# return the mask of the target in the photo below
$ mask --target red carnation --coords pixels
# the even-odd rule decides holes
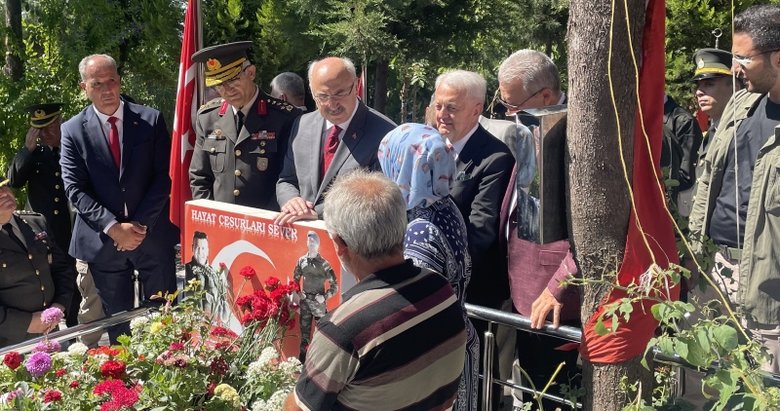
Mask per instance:
[[[22,362],[22,355],[17,352],[10,352],[5,355],[3,359],[3,363],[12,370],[16,370],[20,366]]]
[[[245,266],[240,270],[239,274],[243,277],[248,278],[246,279],[251,279],[257,276],[257,274],[255,270],[250,266]]]
[[[100,371],[103,376],[107,378],[121,379],[125,373],[125,364],[120,361],[109,360],[103,363],[100,368]]]
[[[80,384],[79,383],[77,380],[73,380],[69,385],[70,388],[74,389],[78,388]]]
[[[66,374],[67,371],[63,368],[61,368],[55,371],[55,375],[58,377],[61,377]]]
[[[229,365],[225,359],[221,357],[218,357],[213,360],[210,365],[210,369],[213,374],[220,375],[225,375],[229,369]]]
[[[171,351],[183,351],[184,349],[184,344],[183,344],[179,342],[172,342],[169,346],[168,350],[169,349]]]
[[[43,399],[44,403],[49,403],[59,401],[62,399],[62,395],[60,391],[54,390],[49,390],[45,392],[44,397]]]
[[[280,286],[281,282],[278,278],[271,276],[267,278],[266,283],[266,288],[268,291],[272,291],[276,289],[276,288]]]

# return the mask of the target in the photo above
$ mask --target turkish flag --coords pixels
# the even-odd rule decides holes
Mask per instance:
[[[198,68],[197,64],[193,63],[191,57],[198,49],[198,0],[188,0],[185,16],[180,62],[175,113],[173,128],[169,173],[171,180],[170,207],[170,220],[179,227],[183,229],[183,221],[184,203],[192,198],[188,173],[189,166],[195,141],[195,133],[192,126],[198,107],[198,97],[197,88],[200,83],[197,78]],[[182,236],[185,230],[181,230]]]

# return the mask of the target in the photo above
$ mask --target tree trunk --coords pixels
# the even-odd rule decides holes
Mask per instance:
[[[615,102],[610,95],[608,69],[611,6],[608,0],[571,0],[570,5],[568,40],[569,110],[567,132],[568,140],[570,232],[576,258],[584,278],[597,279],[616,272],[623,255],[630,211],[630,203],[620,157],[618,138],[618,125],[628,171],[632,171],[633,131],[637,106],[633,67],[626,29],[624,3],[616,2],[612,49],[612,78]],[[641,367],[638,358],[618,364],[593,364],[585,362],[583,368],[583,387],[589,387],[583,404],[585,409],[603,411],[620,410],[627,402],[626,396],[617,389],[622,376],[628,376],[629,382],[644,381],[651,383],[650,374]],[[641,64],[641,46],[645,12],[645,0],[628,0],[628,10],[634,51]],[[582,291],[581,319],[583,324],[591,317],[608,291],[608,287],[586,285]],[[643,384],[643,393],[649,393],[651,385]],[[620,114],[616,120],[614,106]]]
[[[383,59],[376,62],[374,100],[373,108],[379,112],[384,113],[386,109],[387,97],[387,86],[389,62]]]
[[[24,69],[22,57],[24,48],[22,33],[21,4],[21,0],[5,0],[5,26],[7,33],[4,40],[5,46],[5,65],[3,68],[4,73],[10,78],[15,81],[21,80],[24,73]]]

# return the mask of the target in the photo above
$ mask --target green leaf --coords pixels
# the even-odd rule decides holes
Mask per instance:
[[[713,338],[717,344],[725,350],[728,351],[734,350],[738,344],[738,335],[736,330],[732,327],[725,324],[721,324],[712,330],[712,334]]]
[[[605,326],[603,320],[603,318],[599,317],[596,322],[594,329],[597,335],[602,336],[603,336],[609,333],[609,331]]]

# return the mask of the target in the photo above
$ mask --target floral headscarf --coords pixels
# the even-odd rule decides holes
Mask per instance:
[[[439,133],[436,129],[421,124],[407,123],[399,126],[387,134],[380,144],[378,151],[378,159],[384,173],[399,186],[407,204],[407,211],[419,205],[428,206],[439,200],[448,196],[450,192],[450,184],[456,169],[453,149]]]

